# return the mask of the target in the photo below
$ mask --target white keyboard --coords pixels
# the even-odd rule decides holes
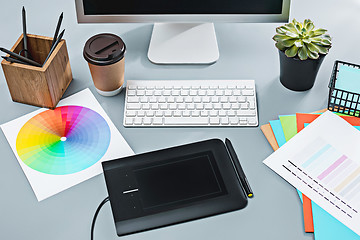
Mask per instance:
[[[258,119],[256,97],[255,84],[255,80],[128,80],[127,83],[123,125],[126,127],[166,127],[189,126],[223,127],[250,126],[258,126]]]

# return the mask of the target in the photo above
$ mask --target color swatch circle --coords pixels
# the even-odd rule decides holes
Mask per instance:
[[[79,172],[93,165],[101,159],[109,147],[111,135],[109,126],[103,117],[96,112],[88,108],[79,106],[64,106],[51,110],[47,110],[36,115],[26,122],[20,130],[17,136],[16,145],[17,152],[20,158],[26,165],[35,170],[46,174],[61,175],[69,174]]]

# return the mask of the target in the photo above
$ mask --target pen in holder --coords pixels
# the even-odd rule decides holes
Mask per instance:
[[[336,60],[333,69],[329,85],[328,108],[331,111],[340,113],[352,116],[360,117],[360,65],[345,62]]]
[[[27,65],[13,62],[13,63],[3,60],[1,63],[10,93],[13,101],[47,108],[54,109],[72,80],[72,74],[65,39],[60,40],[45,63],[44,62],[50,51],[53,38],[29,34],[27,34],[27,50],[35,62],[42,64],[42,67]],[[15,53],[19,53],[24,48],[23,33],[10,50]]]

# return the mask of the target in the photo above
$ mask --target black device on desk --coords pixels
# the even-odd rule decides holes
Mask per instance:
[[[214,215],[244,208],[247,204],[247,198],[239,179],[239,169],[234,163],[232,158],[223,142],[218,139],[204,141],[132,156],[105,162],[102,163],[117,233],[120,236],[152,229]]]

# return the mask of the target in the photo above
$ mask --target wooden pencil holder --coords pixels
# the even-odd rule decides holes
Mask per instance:
[[[72,80],[72,74],[65,40],[61,40],[58,44],[45,64],[41,67],[37,67],[23,64],[13,63],[3,60],[1,63],[10,93],[13,101],[47,108],[54,109]],[[52,38],[36,35],[28,34],[28,50],[34,61],[42,64],[46,58],[51,48]],[[23,50],[23,35],[21,35],[15,44],[10,50],[18,54],[22,48]]]

